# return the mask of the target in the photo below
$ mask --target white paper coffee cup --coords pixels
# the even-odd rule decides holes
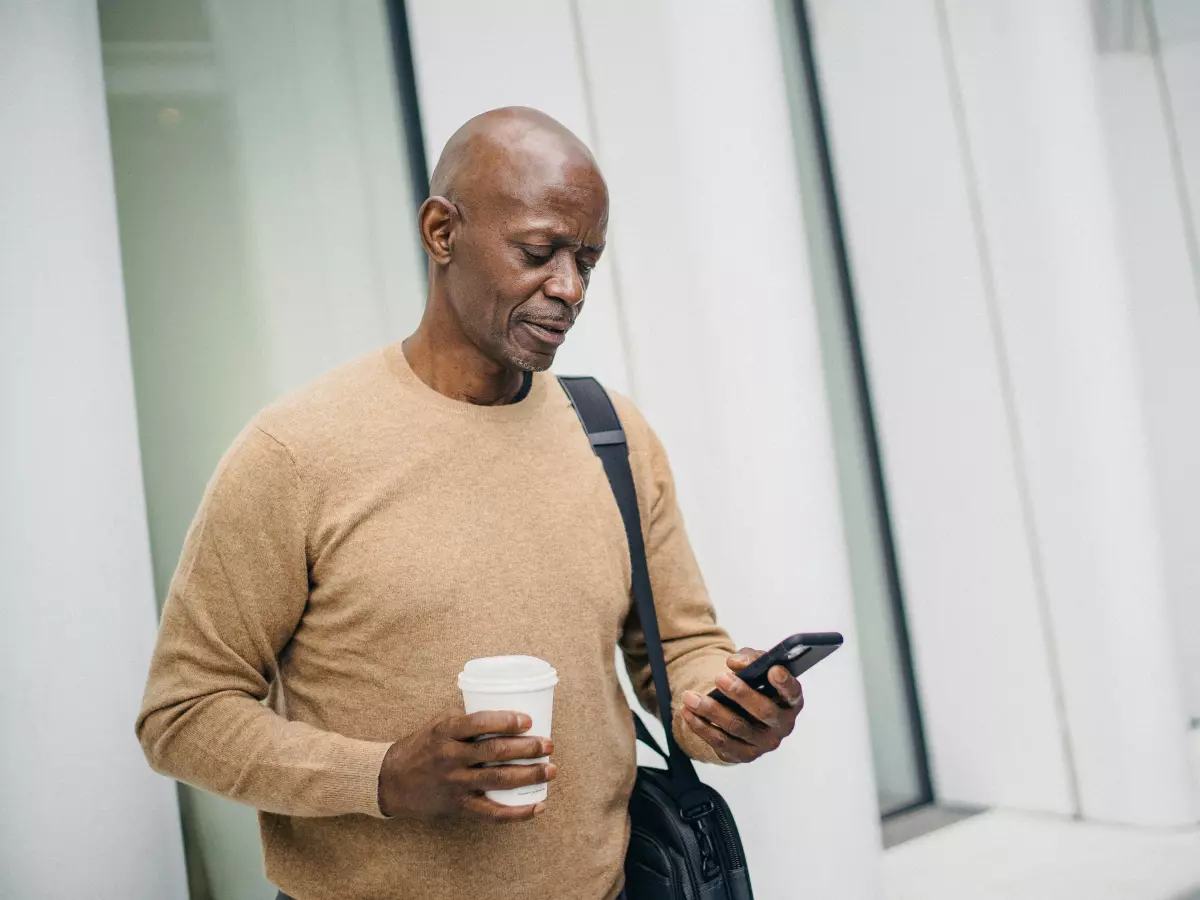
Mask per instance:
[[[525,735],[549,738],[551,733],[554,688],[558,680],[556,670],[547,662],[536,657],[515,655],[474,659],[468,662],[457,678],[467,714],[483,711],[514,711],[524,713],[530,717],[532,725]],[[511,789],[487,791],[486,796],[499,804],[510,806],[525,806],[546,800],[548,790],[547,783]],[[514,760],[500,765],[526,765],[548,762],[549,756],[533,759]]]

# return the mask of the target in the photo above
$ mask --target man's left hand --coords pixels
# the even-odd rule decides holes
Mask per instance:
[[[689,690],[683,694],[685,708],[682,713],[687,726],[710,746],[723,761],[731,763],[749,762],[776,749],[784,738],[791,734],[804,703],[801,686],[795,677],[782,666],[773,666],[769,672],[769,680],[779,697],[774,700],[754,690],[734,674],[743,670],[763,653],[759,649],[743,648],[726,662],[731,671],[717,678],[717,687],[730,699],[736,702],[749,716],[743,716],[707,696]]]

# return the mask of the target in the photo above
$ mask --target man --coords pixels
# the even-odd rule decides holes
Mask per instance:
[[[582,310],[589,276],[604,251],[608,189],[588,148],[560,124],[533,109],[501,109],[474,118],[449,139],[418,220],[429,263],[429,293],[423,321],[410,338],[341,368],[258,414],[222,460],[191,528],[169,593],[137,731],[156,770],[261,809],[261,832],[268,877],[296,900],[612,898],[620,894],[635,758],[632,722],[613,665],[618,642],[642,704],[656,708],[643,635],[631,610],[630,563],[622,523],[601,468],[561,388],[545,371]],[[758,654],[733,648],[714,615],[685,534],[665,453],[631,402],[616,398],[628,439],[676,711],[673,729],[688,754],[705,761],[746,762],[774,748],[792,729],[802,701],[797,681],[779,666],[771,673],[784,702],[777,706],[730,676]],[[471,658],[514,653],[537,655],[558,668],[553,740],[527,735],[528,717],[504,710],[464,716],[455,676]],[[553,781],[547,803],[515,808],[497,805],[482,792]],[[753,716],[742,719],[704,696],[716,682]],[[547,755],[548,764],[479,766]]]

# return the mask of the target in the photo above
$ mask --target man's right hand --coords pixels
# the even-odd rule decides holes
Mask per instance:
[[[547,756],[554,750],[551,739],[523,735],[531,726],[530,716],[515,712],[487,711],[446,717],[393,744],[385,756],[379,777],[379,805],[385,816],[410,814],[425,818],[462,814],[497,822],[527,821],[544,810],[544,803],[518,807],[504,806],[484,797],[484,791],[536,785],[553,780],[557,772],[554,764],[480,766],[484,763],[496,763]],[[484,735],[499,735],[481,740],[471,740]]]

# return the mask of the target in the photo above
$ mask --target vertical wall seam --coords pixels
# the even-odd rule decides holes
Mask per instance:
[[[965,179],[973,231],[982,273],[985,303],[1008,430],[1023,524],[1029,549],[1039,616],[1042,626],[1044,647],[1049,663],[1054,705],[1060,721],[1060,738],[1065,760],[1072,803],[1075,817],[1082,817],[1081,791],[1072,735],[1066,709],[1064,679],[1050,607],[1044,560],[1032,500],[1032,492],[1027,473],[1028,452],[1020,425],[999,303],[994,264],[988,244],[976,162],[972,149],[967,123],[965,100],[953,45],[946,0],[934,0],[948,85],[948,93]]]
[[[1150,56],[1154,69],[1163,116],[1173,176],[1180,201],[1179,205],[1188,255],[1191,267],[1194,300],[1200,304],[1200,239],[1196,219],[1196,212],[1192,207],[1182,147],[1175,116],[1175,108],[1166,71],[1161,37],[1155,7],[1154,0],[1143,0],[1145,7],[1145,19],[1149,36]]]
[[[584,98],[585,117],[590,133],[591,142],[598,158],[602,155],[602,146],[589,60],[587,54],[578,0],[570,0],[568,5],[570,14],[572,35],[575,46]],[[635,402],[638,398],[635,373],[631,358],[633,346],[625,305],[619,257],[615,247],[608,251],[608,260],[613,286],[614,307],[618,333],[621,343],[623,369],[625,373],[628,394]]]
[[[835,269],[839,318],[848,350],[848,364],[856,402],[855,419],[867,466],[872,509],[886,585],[898,661],[904,672],[902,684],[916,765],[920,799],[914,806],[937,802],[926,732],[924,707],[920,693],[903,580],[883,462],[883,456],[851,262],[819,72],[815,39],[807,0],[791,0],[801,84],[795,86],[810,128],[811,148],[816,158],[821,189],[819,201],[829,243],[829,255]],[[793,127],[794,150],[802,155],[798,134]],[[802,179],[798,174],[797,188],[803,193]],[[800,197],[801,214],[804,219],[804,199]],[[785,64],[780,77],[788,77]],[[810,223],[803,221],[806,233]],[[903,813],[904,808],[888,814]]]

